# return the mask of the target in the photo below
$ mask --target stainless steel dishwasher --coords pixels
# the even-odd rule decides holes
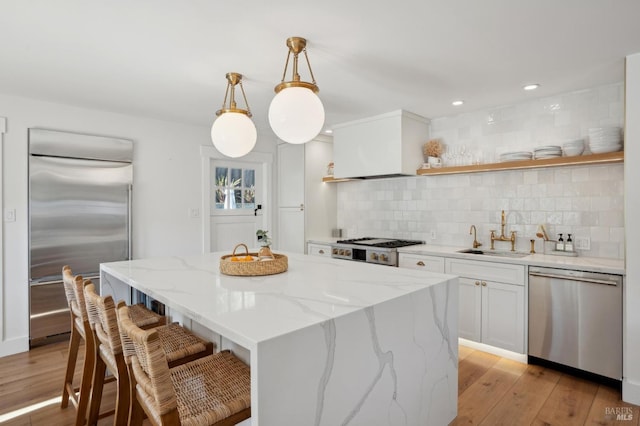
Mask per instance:
[[[539,267],[529,267],[528,356],[568,366],[616,380],[622,380],[622,277],[618,275]]]

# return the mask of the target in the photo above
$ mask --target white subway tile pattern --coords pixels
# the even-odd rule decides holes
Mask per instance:
[[[591,250],[579,252],[587,256],[624,259],[624,184],[622,164],[610,164],[437,176],[419,176],[338,183],[338,226],[346,230],[346,237],[370,236],[419,239],[435,245],[470,246],[472,238],[469,234],[470,224],[477,225],[479,240],[488,248],[490,229],[500,230],[500,211],[505,209],[507,220],[506,232],[517,231],[517,250],[529,251],[531,239],[536,239],[536,249],[542,252],[542,242],[535,237],[538,224],[545,223],[552,239],[560,234],[591,238]],[[615,84],[532,101],[526,103],[431,120],[431,137],[440,138],[446,146],[462,146],[483,158],[483,162],[495,161],[500,153],[508,151],[530,150],[541,145],[558,144],[565,140],[587,136],[587,128],[602,126],[623,126],[623,84]],[[508,243],[496,242],[496,248],[508,248]],[[436,234],[436,240],[430,238],[433,230]]]

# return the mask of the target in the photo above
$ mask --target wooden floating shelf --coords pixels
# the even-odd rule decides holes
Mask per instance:
[[[569,157],[559,157],[543,159],[526,160],[474,165],[445,167],[424,169],[418,169],[416,173],[419,175],[433,175],[454,174],[506,170],[510,170],[577,165],[596,164],[615,163],[624,161],[624,151],[619,151],[610,153],[585,155]]]
[[[322,181],[322,182],[331,183],[345,182],[348,181],[360,180],[362,179],[354,178],[334,178],[333,176],[329,175],[327,176],[323,176]]]

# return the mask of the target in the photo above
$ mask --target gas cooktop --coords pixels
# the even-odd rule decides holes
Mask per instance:
[[[414,245],[419,245],[424,243],[423,241],[380,238],[365,237],[363,238],[350,239],[344,240],[340,240],[336,242],[339,244],[345,244],[360,245],[369,247],[386,248],[396,248]]]

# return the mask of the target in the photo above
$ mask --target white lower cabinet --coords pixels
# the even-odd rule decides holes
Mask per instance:
[[[445,269],[445,262],[443,257],[424,255],[404,253],[399,253],[398,263],[400,267],[423,270],[431,272],[444,273]]]
[[[313,243],[308,243],[307,246],[307,253],[310,255],[329,257],[331,256],[331,247],[330,245],[326,245]]]
[[[459,276],[459,336],[462,338],[518,353],[525,354],[525,287],[526,277],[524,265],[505,264],[499,263],[447,258],[445,262],[445,269],[447,273]]]

